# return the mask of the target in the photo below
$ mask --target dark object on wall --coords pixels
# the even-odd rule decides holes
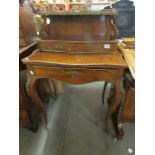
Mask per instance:
[[[118,12],[118,17],[117,15],[114,21],[116,26],[119,31],[120,35],[119,38],[126,37],[135,37],[135,6],[132,4],[135,2],[128,0],[122,0],[112,5],[113,9],[114,7]]]

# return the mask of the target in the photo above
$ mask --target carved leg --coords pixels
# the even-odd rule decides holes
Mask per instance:
[[[121,86],[120,80],[118,80],[114,82],[115,87],[115,91],[114,98],[111,104],[109,105],[108,110],[105,117],[105,128],[107,131],[108,123],[108,122],[111,117],[113,113],[116,109],[120,103],[122,95]]]
[[[37,80],[37,90],[38,94],[41,99],[43,103],[48,103],[49,101],[49,96],[47,87],[48,85],[48,80],[44,78],[45,79],[41,79]]]
[[[111,86],[108,99],[107,100],[108,105],[110,105],[112,102],[113,101],[115,92],[115,88],[113,83],[111,83]]]
[[[52,79],[48,79],[48,83],[47,87],[48,87],[50,93],[50,97],[52,97],[52,100],[53,98],[56,102],[57,98],[57,93],[55,84],[53,80]],[[52,94],[53,95],[51,95],[51,94]]]
[[[108,82],[106,80],[103,88],[102,97],[102,104],[104,104],[105,95],[105,91],[107,87]]]
[[[113,115],[112,117],[113,119],[113,124],[115,131],[115,140],[121,140],[123,138],[124,134],[122,123],[123,119],[122,121],[122,115],[125,102],[126,94],[125,89],[124,88],[122,91],[123,92],[121,101],[120,105],[116,111]]]
[[[57,96],[56,83],[55,85],[54,81],[52,81],[53,83],[53,88],[54,92],[53,93],[54,97],[53,97],[55,101],[57,100]]]
[[[117,110],[116,109],[116,113],[115,111],[114,114],[112,116],[113,125],[115,132],[114,139],[115,141],[120,140],[123,138],[124,134],[124,133],[123,129],[122,124],[119,117],[120,109],[120,105]]]
[[[47,125],[47,113],[45,107],[40,98],[37,92],[36,87],[36,80],[40,78],[38,78],[32,75],[29,75],[28,79],[29,78],[27,85],[27,91],[29,95],[32,99],[34,103],[39,109],[40,111],[43,115],[45,121],[46,127]]]

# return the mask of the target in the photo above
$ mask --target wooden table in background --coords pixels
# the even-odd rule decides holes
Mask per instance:
[[[119,45],[119,49],[122,53],[124,58],[127,63],[129,69],[126,69],[124,73],[123,85],[123,89],[124,91],[122,100],[117,110],[114,111],[113,115],[112,115],[115,132],[116,135],[115,135],[117,139],[122,139],[124,134],[123,127],[123,123],[126,122],[134,122],[135,118],[135,49],[133,48],[126,48],[121,45],[121,42]],[[114,93],[114,89],[113,87],[110,91],[110,96],[108,100],[109,101],[111,102],[111,97]],[[131,38],[127,39],[128,40]]]
[[[128,66],[133,78],[135,79],[135,49],[127,49],[123,48],[121,44],[119,44],[119,49],[122,53],[128,65]]]

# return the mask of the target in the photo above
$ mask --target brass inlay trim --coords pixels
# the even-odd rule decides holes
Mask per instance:
[[[119,13],[114,9],[104,9],[106,10],[98,11],[90,11],[92,10],[84,11],[50,11],[46,12],[48,11],[42,12],[44,11],[38,13],[41,15],[46,16],[52,15],[51,16],[59,15],[60,16],[77,15],[116,15]]]

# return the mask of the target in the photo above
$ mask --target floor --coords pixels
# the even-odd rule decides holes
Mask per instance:
[[[51,98],[50,102],[47,104],[48,108],[48,125],[46,129],[42,122],[37,133],[34,133],[24,128],[20,128],[20,155],[126,155],[130,154],[134,155],[135,139],[135,128],[134,124],[124,124],[125,135],[122,141],[114,141],[113,137],[114,133],[111,123],[111,121],[109,126],[108,133],[104,132],[103,127],[103,120],[107,106],[106,102],[103,106],[101,99],[104,82],[95,82],[90,84],[78,85],[65,85],[65,92],[59,96],[58,100],[54,102]]]

